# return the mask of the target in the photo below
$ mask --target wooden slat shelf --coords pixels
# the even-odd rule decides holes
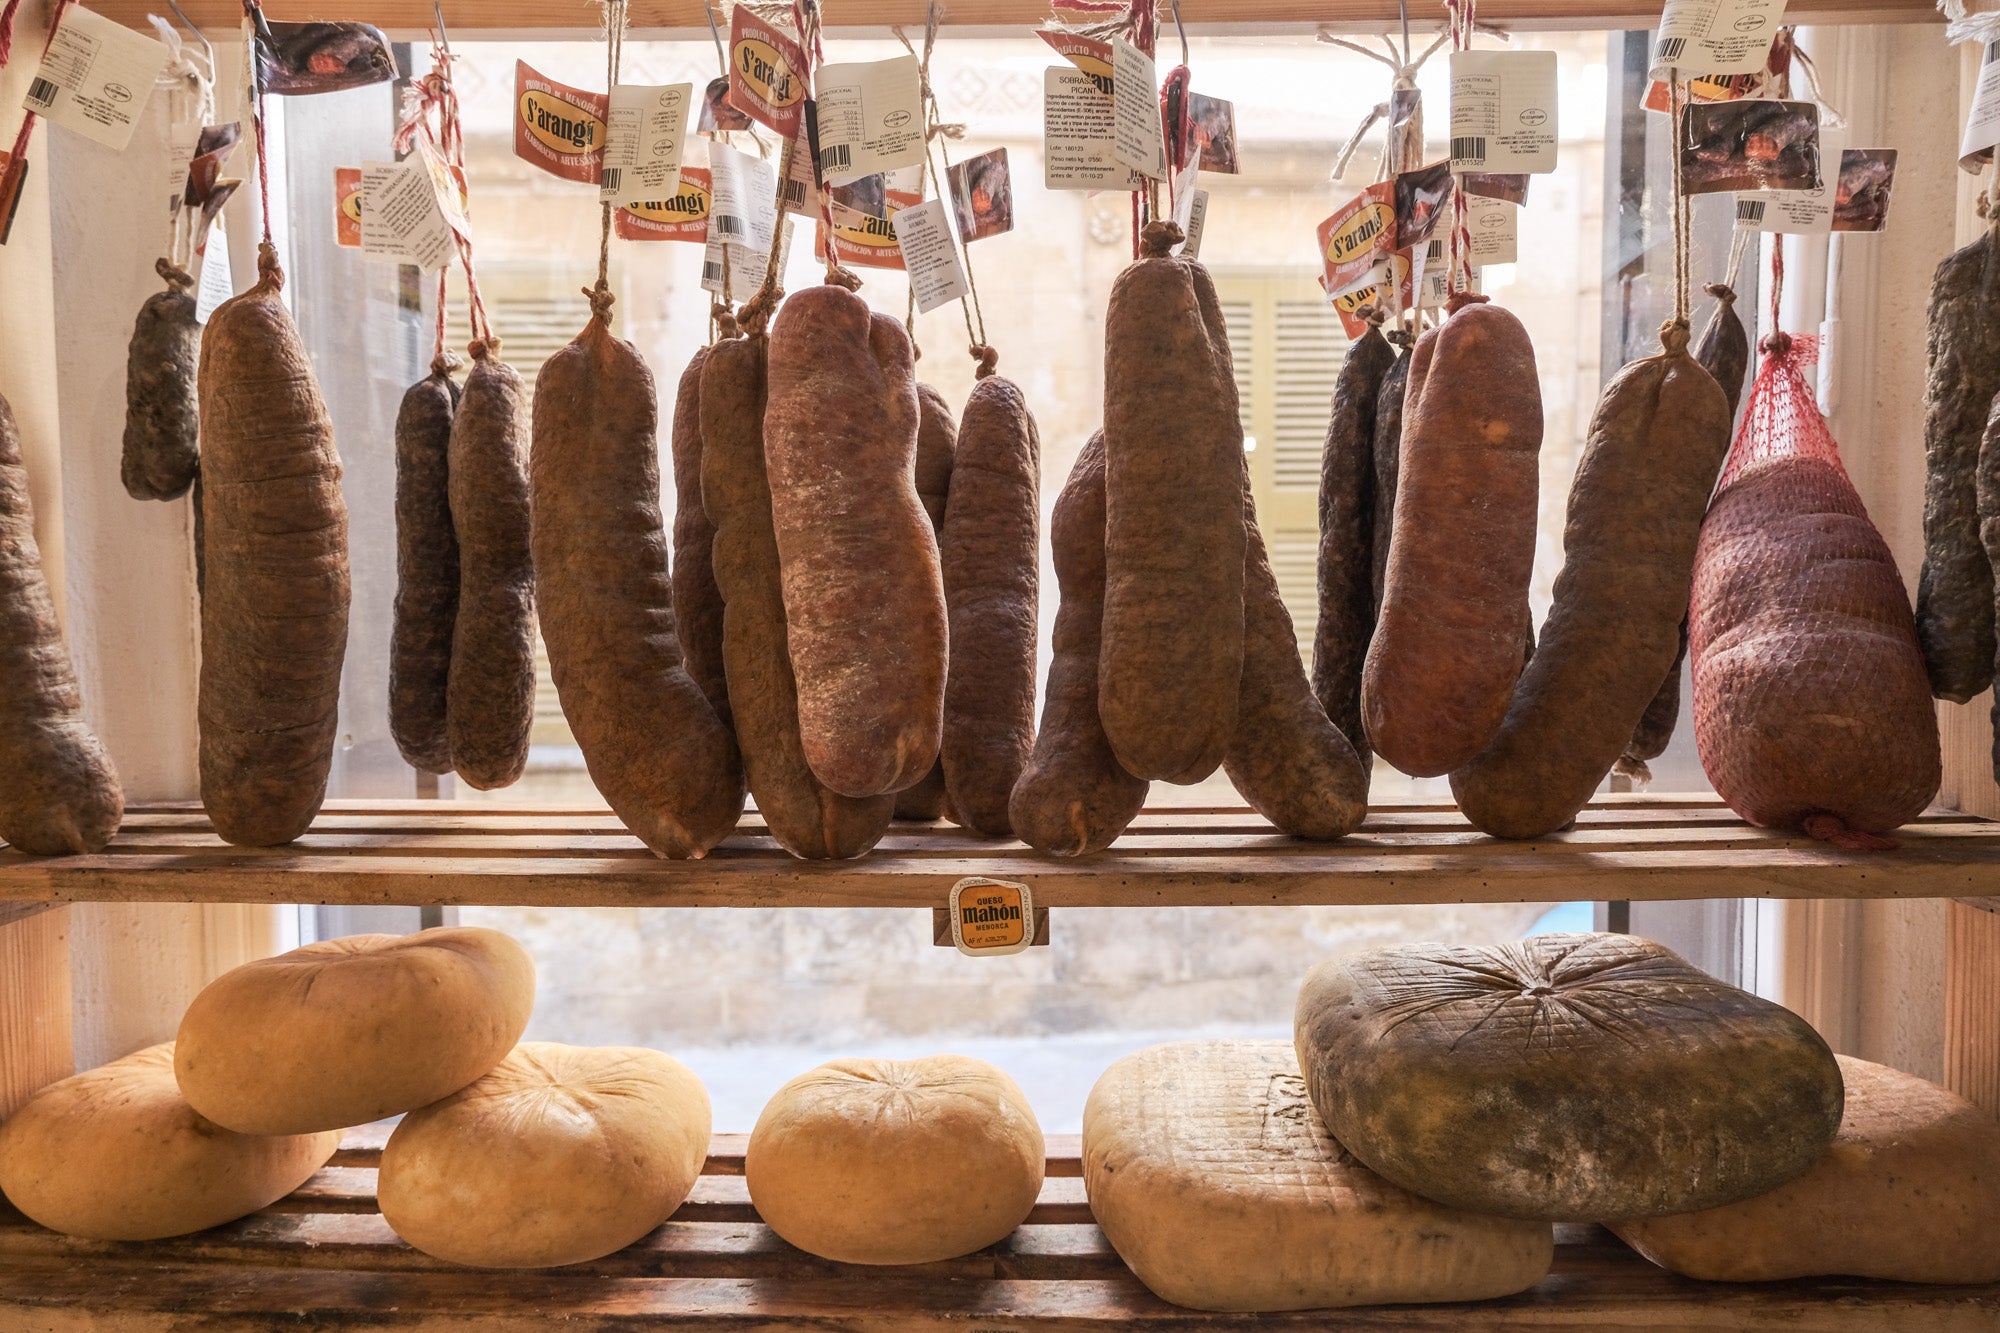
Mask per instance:
[[[1989,1330],[2000,1326],[2000,1287],[1947,1288],[1847,1280],[1737,1285],[1690,1282],[1653,1267],[1598,1227],[1561,1227],[1553,1273],[1528,1293],[1500,1301],[1257,1316],[1205,1314],[1167,1305],[1145,1291],[1090,1220],[1074,1137],[1051,1137],[1048,1181],[1030,1221],[1004,1243],[966,1258],[905,1269],[855,1268],[821,1260],[792,1249],[757,1221],[741,1179],[743,1137],[718,1136],[698,1190],[669,1223],[635,1245],[603,1259],[554,1271],[499,1272],[459,1269],[404,1246],[376,1211],[373,1186],[384,1130],[369,1126],[351,1136],[332,1164],[286,1201],[240,1222],[177,1240],[134,1245],[76,1240],[43,1230],[0,1203],[0,1328],[51,1333],[116,1330],[120,1333],[265,1333],[269,1329],[608,1330],[660,1326],[739,1330],[1065,1330],[1282,1330],[1329,1329],[1466,1330],[1668,1328],[1728,1330]]]
[[[1373,811],[1360,831],[1337,844],[1285,838],[1247,808],[1149,809],[1111,851],[1085,858],[1052,858],[1010,841],[979,838],[949,825],[897,825],[871,855],[852,862],[801,862],[777,847],[755,815],[707,859],[677,862],[655,858],[604,809],[463,802],[330,801],[306,837],[281,849],[234,848],[217,840],[198,805],[168,804],[135,807],[113,845],[96,856],[37,859],[0,849],[0,904],[106,901],[763,907],[936,907],[956,880],[977,873],[1029,882],[1041,906],[1309,905],[1747,897],[1849,899],[2000,896],[2000,822],[1936,811],[1900,833],[1901,851],[1859,853],[1747,826],[1712,798],[1649,796],[1608,797],[1582,813],[1573,830],[1538,842],[1512,843],[1485,837],[1445,804],[1389,805]]]

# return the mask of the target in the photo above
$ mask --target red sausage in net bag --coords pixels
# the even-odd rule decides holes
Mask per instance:
[[[1934,797],[1942,780],[1939,737],[1911,605],[1889,549],[1871,522],[1844,469],[1807,377],[1816,356],[1816,340],[1779,335],[1767,342],[1762,368],[1703,527],[1696,560],[1690,622],[1696,736],[1701,760],[1719,795],[1744,819],[1760,826],[1795,829],[1849,847],[1892,846],[1879,836],[1916,817]]]

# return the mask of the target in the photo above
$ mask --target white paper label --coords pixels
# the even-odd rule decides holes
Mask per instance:
[[[1471,241],[1471,262],[1475,268],[1490,265],[1516,263],[1518,258],[1518,206],[1504,201],[1486,199],[1467,195],[1467,225]]]
[[[919,63],[913,55],[881,61],[823,65],[814,79],[821,176],[829,184],[839,184],[902,167],[920,164],[925,157],[924,124]]]
[[[664,86],[618,85],[611,91],[603,173],[600,182],[600,202],[623,204],[672,198],[677,190],[692,84]]]
[[[1153,59],[1122,38],[1112,38],[1113,96],[1115,158],[1118,162],[1145,176],[1164,181],[1167,172],[1157,77]]]
[[[230,261],[228,234],[219,222],[209,232],[198,278],[196,317],[198,322],[205,324],[215,309],[234,296],[234,284]]]
[[[817,219],[821,211],[822,196],[816,180],[814,163],[802,130],[800,139],[792,155],[790,171],[785,183],[783,212]]]
[[[165,187],[169,217],[177,217],[184,205],[191,166],[197,147],[202,128],[198,121],[185,125],[175,125],[170,132],[165,178]]]
[[[1665,80],[1675,68],[1684,76],[1719,74],[1749,74],[1763,69],[1784,13],[1785,0],[1666,0],[1651,63],[1651,78]]]
[[[1831,232],[1842,153],[1847,135],[1846,130],[1820,126],[1819,133],[1821,188],[1798,190],[1744,191],[1736,194],[1736,231],[1757,232],[1824,235]]]
[[[702,288],[718,295],[724,291],[724,264],[726,255],[730,290],[739,299],[761,286],[768,270],[769,248],[753,251],[737,245],[723,243],[712,234],[704,254]],[[795,229],[791,219],[786,219],[780,255],[781,273],[788,258]]]
[[[920,204],[897,211],[891,220],[919,311],[925,313],[965,296],[968,291],[966,272],[953,235],[953,224],[943,199],[933,197]]]
[[[1198,157],[1183,170],[1174,174],[1172,185],[1172,201],[1171,220],[1186,234],[1194,198],[1199,169]]]
[[[1070,66],[1052,66],[1045,69],[1044,134],[1045,187],[1052,190],[1134,190],[1144,185],[1144,176],[1119,162],[1113,137],[1114,117],[1112,102],[1104,97],[1090,77]]]
[[[114,150],[124,150],[171,55],[163,43],[77,5],[68,9],[29,88],[23,105],[26,110]]]
[[[451,227],[441,208],[431,174],[420,158],[412,157],[401,162],[363,163],[359,201],[362,253],[368,260],[415,264],[426,272],[435,272],[447,263],[455,246]]]
[[[1179,253],[1188,259],[1198,258],[1209,198],[1208,192],[1201,190],[1191,191],[1191,199],[1187,221],[1183,228],[1186,239]]]
[[[1419,255],[1419,309],[1438,309],[1444,306],[1452,293],[1450,268],[1443,264],[1426,268]],[[1466,290],[1477,294],[1481,289],[1480,271],[1474,269]]]
[[[1454,52],[1451,57],[1451,170],[1499,173],[1537,173],[1554,171],[1557,163],[1557,57],[1553,51],[1467,51]]]
[[[709,159],[712,176],[712,197],[709,225],[709,238],[768,253],[776,220],[776,168],[772,163],[755,158],[718,142],[710,143]]]
[[[2000,143],[2000,41],[1987,43],[1958,153],[1961,168],[1975,172],[1990,150]]]

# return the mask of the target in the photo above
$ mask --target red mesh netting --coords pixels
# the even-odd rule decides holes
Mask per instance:
[[[1937,727],[1907,591],[1847,474],[1811,387],[1818,340],[1778,336],[1767,348],[1745,414],[1702,529],[1694,573],[1690,626],[1696,736],[1702,765],[1721,798],[1754,825],[1796,829],[1850,847],[1894,845],[1878,837],[1919,814],[1937,792],[1941,774]]]

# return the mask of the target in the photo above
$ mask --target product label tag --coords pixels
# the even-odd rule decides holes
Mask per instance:
[[[162,42],[77,5],[67,10],[27,91],[23,109],[119,152],[127,146],[171,54]]]
[[[1805,191],[1821,185],[1819,106],[1810,102],[1755,99],[1684,107],[1678,140],[1683,186],[1688,194],[1774,190]],[[1827,161],[1829,170],[1837,169],[1837,155]]]
[[[1761,69],[1753,73],[1740,75],[1706,75],[1687,79],[1682,90],[1682,104],[1723,102],[1763,96],[1769,80],[1768,69]],[[1672,96],[1669,84],[1658,79],[1650,83],[1642,103],[1645,110],[1661,113],[1671,113]]]
[[[1841,154],[1839,175],[1831,229],[1836,232],[1879,232],[1885,229],[1896,166],[1897,149],[1845,149]]]
[[[1650,76],[1663,81],[1677,68],[1683,76],[1752,74],[1763,69],[1784,13],[1785,0],[1666,0],[1651,60]]]
[[[1340,297],[1357,287],[1370,285],[1378,279],[1373,272],[1394,247],[1396,227],[1394,180],[1371,185],[1320,223],[1316,234],[1323,267],[1323,282],[1330,297]]]
[[[1471,262],[1474,268],[1490,265],[1516,263],[1518,258],[1518,207],[1507,202],[1482,198],[1468,194],[1466,199],[1468,232],[1471,240]],[[1445,237],[1435,236],[1431,244],[1441,244]]]
[[[1413,257],[1407,252],[1398,251],[1390,255],[1376,270],[1373,281],[1330,299],[1350,339],[1361,336],[1368,327],[1367,312],[1373,307],[1394,313],[1408,308]]]
[[[885,214],[880,216],[834,201],[829,201],[828,210],[832,220],[831,238],[824,223],[816,231],[815,254],[823,259],[829,243],[842,264],[877,268],[900,269],[904,267],[903,255],[896,238],[894,219],[898,213],[921,202],[915,194],[898,190],[887,190],[884,197]]]
[[[413,157],[400,162],[364,163],[361,169],[360,208],[361,246],[365,259],[413,264],[430,273],[443,267],[454,251],[452,229],[441,208],[431,174],[420,159]]]
[[[1240,171],[1233,102],[1191,91],[1189,98],[1189,108],[1199,149],[1199,165],[1201,170],[1220,174],[1236,174]]]
[[[702,288],[720,296],[724,291],[725,264],[727,267],[728,289],[733,298],[740,300],[761,286],[768,271],[769,251],[752,251],[711,238],[704,254]],[[784,222],[779,261],[781,273],[788,259],[795,229],[793,221],[788,218]]]
[[[1555,170],[1557,162],[1557,59],[1554,51],[1465,50],[1451,53],[1450,145],[1452,170],[1497,173],[1543,173]]]
[[[1736,195],[1736,230],[1740,232],[1759,232],[1823,235],[1832,230],[1838,178],[1836,173],[1828,173],[1824,184],[1802,189],[1744,191]],[[1845,130],[1822,126],[1819,131],[1819,150],[1823,164],[1833,165],[1840,162]]]
[[[960,237],[966,243],[1013,230],[1014,222],[1010,169],[1006,148],[1001,147],[954,164],[947,170],[947,181]]]
[[[1043,29],[1037,32],[1048,45],[1091,81],[1092,86],[1107,100],[1114,95],[1114,77],[1112,49],[1108,41],[1084,37],[1073,33]]]
[[[673,197],[678,184],[692,84],[660,86],[620,85],[613,88],[609,101],[608,132],[600,184],[600,201],[620,204]]]
[[[598,183],[602,174],[606,117],[609,110],[607,95],[571,87],[547,78],[522,61],[516,63],[515,155],[560,178],[583,183]]]
[[[1209,199],[1208,192],[1199,189],[1192,191],[1187,220],[1183,227],[1185,239],[1178,253],[1187,258],[1198,258]]]
[[[972,876],[957,882],[947,894],[952,944],[968,956],[1002,956],[1020,953],[1030,946],[1035,935],[1032,893],[1026,884]]]
[[[784,212],[814,218],[820,214],[822,194],[817,178],[815,159],[809,142],[802,135],[794,149],[784,189]]]
[[[340,168],[335,171],[336,241],[340,247],[357,248],[361,246],[361,212],[360,203],[362,172],[360,168]]]
[[[919,312],[925,313],[966,296],[969,286],[965,268],[952,234],[953,226],[942,199],[933,198],[895,213],[892,222]]]
[[[228,233],[221,225],[210,228],[205,246],[201,251],[201,266],[198,278],[196,318],[198,322],[205,324],[215,309],[235,295],[233,273],[231,268]]]
[[[922,163],[926,152],[919,61],[912,55],[887,60],[823,65],[816,75],[815,86],[819,168],[822,181],[831,184]]]
[[[712,195],[710,171],[706,168],[684,167],[679,173],[675,195],[663,200],[633,202],[621,205],[614,217],[616,234],[621,238],[630,240],[707,242],[709,230],[708,222]]]
[[[1127,191],[1142,188],[1145,177],[1118,160],[1114,131],[1113,107],[1089,75],[1056,65],[1046,69],[1044,93],[1045,187],[1052,190]]]
[[[2000,144],[2000,39],[1986,43],[1974,93],[1959,148],[1959,163],[1962,169],[1976,173],[1981,166],[1992,161],[1994,147]]]
[[[776,168],[772,163],[750,156],[719,142],[711,142],[709,152],[712,193],[708,228],[713,239],[754,250],[769,251],[776,219]]]
[[[1151,179],[1165,180],[1167,171],[1158,83],[1153,59],[1133,44],[1116,37],[1111,42],[1114,74],[1113,106],[1114,116],[1114,153],[1116,161]]]
[[[165,173],[165,191],[169,218],[176,217],[185,205],[191,169],[203,128],[198,121],[174,125],[170,132]]]
[[[799,133],[806,82],[804,72],[808,63],[793,36],[757,18],[747,5],[735,6],[731,27],[731,60],[727,100],[732,106],[787,138]]]

